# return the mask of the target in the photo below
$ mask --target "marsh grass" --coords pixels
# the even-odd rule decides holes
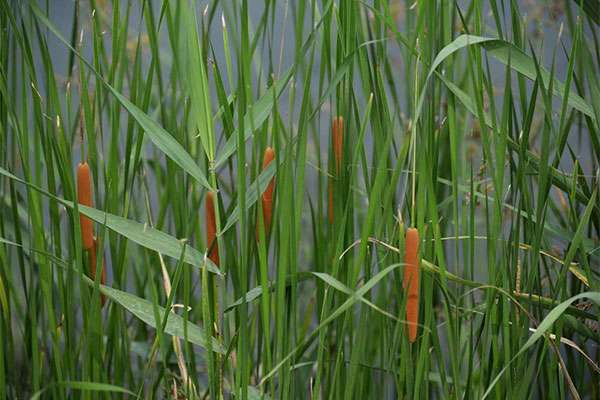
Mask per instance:
[[[595,0],[550,2],[548,10],[524,2],[438,1],[403,2],[371,1],[78,1],[0,1],[0,398],[252,398],[382,399],[387,398],[554,398],[599,398],[600,212],[598,185],[600,98],[599,2]],[[406,314],[407,291],[403,289],[405,232],[415,227],[421,235],[417,340],[409,342]],[[80,214],[94,222],[99,254],[105,254],[107,282],[85,275],[90,266],[81,242]],[[77,204],[76,166],[83,154],[92,171],[94,208]],[[264,226],[262,194],[275,176],[271,224]],[[210,193],[217,239],[207,244],[205,206]],[[343,140],[332,137],[331,125],[338,115],[343,123]],[[263,167],[263,151],[272,146],[276,158]]]

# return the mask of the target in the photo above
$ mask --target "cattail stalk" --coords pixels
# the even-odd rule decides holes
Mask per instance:
[[[78,165],[77,172],[77,187],[78,203],[92,208],[92,195],[91,174],[89,166],[86,161]],[[89,250],[94,246],[93,229],[93,224],[91,219],[80,213],[80,223],[83,247],[85,250]]]
[[[90,268],[90,278],[95,281],[96,277],[97,269],[97,242],[95,238],[93,238],[93,243],[92,247],[88,251],[88,260]],[[102,285],[106,285],[106,265],[105,260],[103,255],[102,258],[102,269],[101,273],[100,282]],[[100,294],[101,307],[106,303],[106,299],[104,294]]]
[[[209,258],[215,265],[219,266],[219,256],[218,245],[216,239],[216,223],[214,202],[215,200],[214,196],[212,192],[208,192],[206,196],[205,206],[206,210],[206,225],[207,245],[207,249],[209,249]]]
[[[329,223],[333,225],[333,212],[334,214],[333,207],[333,181],[331,177],[329,177],[328,182],[328,192],[329,200],[328,205],[329,203],[328,213]]]
[[[272,177],[266,189],[263,193],[261,197],[262,210],[263,218],[263,223],[265,234],[265,238],[269,236],[272,218],[273,206],[273,195],[275,184],[275,177]],[[275,152],[271,147],[267,147],[264,152],[262,170],[264,171],[268,166],[275,158]],[[258,241],[259,235],[259,226],[257,223],[256,230],[256,236]]]
[[[341,170],[342,163],[343,147],[343,116],[339,116],[333,120],[332,125],[332,141],[335,163],[335,176],[338,177]],[[333,207],[333,179],[330,177],[328,181],[329,203],[329,223],[333,225],[333,218],[334,214]]]
[[[418,327],[419,293],[419,246],[420,242],[418,230],[415,228],[409,228],[406,233],[405,250],[405,270],[403,286],[408,291],[408,295],[406,307],[406,319],[408,323],[409,340],[412,344],[416,339]]]

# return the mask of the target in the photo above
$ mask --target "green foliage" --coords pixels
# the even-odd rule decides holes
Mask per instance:
[[[122,1],[78,0],[67,2],[0,0],[0,399],[221,398],[250,399],[599,398],[600,216],[598,165],[600,160],[600,50],[597,0],[543,3],[516,1],[426,1],[240,0]],[[417,227],[421,236],[418,334],[415,344],[408,341],[404,284],[404,235],[407,227]],[[77,205],[76,165],[85,159],[93,172],[94,206]],[[93,261],[82,247],[80,215],[93,219],[99,258]],[[207,190],[215,197],[217,243],[207,243],[205,201]],[[273,178],[275,183],[273,225],[265,231],[261,196]],[[341,154],[333,147],[332,120],[343,117]],[[91,276],[92,263],[107,270],[107,281]],[[263,151],[271,145],[276,159],[263,169]],[[210,246],[219,246],[219,266],[209,259]]]

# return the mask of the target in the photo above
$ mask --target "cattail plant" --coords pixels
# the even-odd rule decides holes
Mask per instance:
[[[97,264],[97,242],[96,238],[93,238],[93,245],[88,251],[88,259],[90,267],[90,278],[95,281],[97,270],[96,268]],[[100,282],[103,286],[106,282],[106,265],[105,260],[103,255],[102,258],[102,269],[101,273]],[[100,294],[101,307],[105,304],[106,300],[104,294]]]
[[[218,245],[216,241],[216,223],[214,202],[215,200],[214,196],[212,192],[207,192],[205,203],[206,219],[207,250],[209,250],[209,258],[215,265],[219,266],[219,256]]]
[[[86,161],[78,165],[77,172],[77,187],[78,203],[92,208],[92,195],[91,174],[89,166]],[[80,214],[80,223],[83,247],[84,249],[89,251],[94,246],[93,225],[92,220],[83,214]]]
[[[408,293],[406,308],[406,319],[408,323],[409,340],[412,344],[416,340],[418,325],[419,295],[419,243],[420,243],[418,230],[415,228],[409,228],[406,233],[405,248],[405,270],[403,284],[404,289],[407,289]]]
[[[273,193],[275,185],[275,177],[272,177],[266,189],[263,193],[261,197],[262,210],[263,218],[263,222],[265,237],[268,237],[270,230],[272,218],[273,206]],[[264,171],[268,166],[275,158],[275,152],[271,147],[267,147],[264,152],[262,170]],[[257,223],[256,228],[256,233],[257,241],[259,238],[259,226]]]
[[[97,243],[93,231],[93,223],[91,219],[80,213],[80,223],[83,247],[88,253],[89,275],[91,279],[95,280],[96,274],[97,248]],[[78,203],[90,207],[93,205],[92,196],[91,171],[86,161],[78,165],[77,172],[77,187]],[[102,267],[101,284],[106,284],[106,266],[104,258],[102,256]],[[101,305],[103,306],[106,300],[104,295],[101,294]]]
[[[334,175],[337,179],[341,170],[343,149],[343,116],[337,116],[332,123],[332,141],[335,163]],[[329,203],[329,220],[330,224],[333,224],[333,218],[334,214],[333,207],[333,180],[330,176],[328,181]]]

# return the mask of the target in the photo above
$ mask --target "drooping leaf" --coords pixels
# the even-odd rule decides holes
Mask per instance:
[[[518,72],[529,79],[534,80],[538,77],[534,60],[520,49],[511,43],[495,38],[489,38],[466,34],[458,37],[440,51],[432,63],[429,70],[427,80],[434,74],[436,70],[446,58],[461,49],[474,45],[478,45],[485,49],[487,53],[505,65]],[[568,101],[569,105],[574,108],[593,119],[595,116],[592,108],[585,100],[575,93],[570,92]],[[552,86],[554,94],[563,99],[566,88],[563,83],[554,78]],[[550,75],[547,70],[541,68],[540,73],[546,87],[548,87],[550,82]],[[419,114],[425,97],[425,90],[420,97],[417,110],[417,115]]]
[[[178,239],[166,233],[136,221],[131,220],[90,207],[79,205],[79,212],[138,244],[144,247],[168,256],[177,259],[182,255],[183,243]],[[209,271],[221,276],[222,274],[218,267],[211,262],[207,257],[206,261],[203,254],[190,246],[186,246],[184,261],[189,264],[196,266],[206,265]],[[59,202],[69,208],[74,208],[73,202],[64,199],[53,195],[42,189],[19,178],[2,168],[0,168],[0,174],[26,185],[39,192]]]
[[[102,284],[98,286],[102,293],[126,309],[145,323],[156,329],[156,321],[154,311],[154,305],[149,301],[127,292],[123,291]],[[186,339],[183,318],[172,312],[168,316],[165,332],[171,335]],[[187,320],[187,340],[204,348],[207,348],[206,336],[201,328]],[[45,255],[45,252],[30,248],[26,248],[19,244],[0,237],[0,242],[9,245],[19,247],[29,252],[33,252]],[[223,355],[225,351],[223,346],[216,338],[211,338],[212,350]],[[53,262],[62,268],[67,268],[69,263],[53,256]],[[96,282],[84,275],[84,282],[93,288]],[[158,306],[160,321],[164,316],[164,308]]]
[[[148,325],[156,329],[156,321],[154,313],[154,305],[149,301],[129,293],[104,285],[100,285],[100,291],[105,295],[125,308],[134,315]],[[185,329],[184,326],[184,318],[170,311],[167,321],[164,332],[188,341],[207,349],[207,341],[203,329],[189,321],[185,322]],[[218,340],[211,337],[212,346],[212,350],[220,354],[225,354],[225,350],[222,344]],[[165,308],[158,306],[159,320],[164,318]]]
[[[63,382],[53,383],[33,394],[33,396],[29,399],[34,400],[39,399],[48,390],[55,387],[62,387],[74,390],[98,392],[105,392],[120,393],[135,396],[135,393],[127,389],[114,385],[106,383],[83,381],[67,381]]]

